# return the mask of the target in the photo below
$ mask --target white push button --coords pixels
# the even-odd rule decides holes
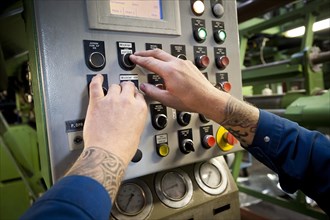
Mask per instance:
[[[199,0],[198,0],[194,2],[192,8],[195,14],[199,15],[203,14],[203,13],[205,10],[205,6],[203,2]]]

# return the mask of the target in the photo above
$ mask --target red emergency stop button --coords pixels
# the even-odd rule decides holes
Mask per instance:
[[[225,69],[229,64],[229,59],[228,57],[224,55],[224,56],[217,57],[216,60],[216,64],[217,68],[219,68],[221,70]]]
[[[237,140],[230,132],[225,132],[227,133],[224,133],[223,137],[225,141],[226,142],[231,145],[235,145],[238,141]]]

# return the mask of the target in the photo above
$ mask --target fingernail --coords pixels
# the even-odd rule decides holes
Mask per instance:
[[[141,84],[140,85],[140,90],[144,91],[146,87],[147,86],[143,83]]]

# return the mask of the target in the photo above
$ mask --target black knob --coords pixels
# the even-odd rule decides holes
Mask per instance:
[[[104,67],[105,63],[105,57],[102,53],[98,52],[94,52],[89,55],[89,60],[88,60],[90,67],[92,67],[94,69],[100,69]]]
[[[187,154],[191,152],[194,152],[195,151],[193,141],[190,139],[184,139],[181,144],[180,147],[181,152],[185,154]]]
[[[142,151],[138,149],[137,150],[134,156],[131,161],[132,162],[137,163],[135,162],[139,162],[142,158]]]
[[[187,58],[185,54],[180,54],[176,57],[183,60],[187,60]]]
[[[131,61],[129,57],[130,57],[131,53],[127,53],[123,55],[123,62],[122,62],[124,67],[126,68],[124,69],[130,70],[134,69],[136,65],[136,64]]]
[[[178,112],[177,122],[182,126],[186,126],[190,123],[191,117],[191,113],[187,112]]]
[[[154,117],[153,122],[154,127],[158,130],[161,130],[165,128],[167,124],[167,116],[164,114],[158,114]]]
[[[201,122],[205,123],[209,123],[207,122],[211,121],[202,114],[199,114],[199,119],[200,117]]]

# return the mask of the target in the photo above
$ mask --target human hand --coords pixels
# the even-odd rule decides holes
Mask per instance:
[[[102,148],[122,159],[127,165],[134,155],[137,149],[146,120],[147,112],[147,107],[143,95],[139,93],[132,82],[124,82],[119,85],[115,84],[111,85],[107,94],[105,96],[102,89],[103,75],[97,75],[92,80],[90,84],[90,99],[85,122],[83,134],[84,138],[85,148],[96,147]]]
[[[131,61],[152,72],[156,73],[164,79],[166,90],[163,90],[147,83],[141,84],[140,89],[148,96],[155,100],[159,101],[165,105],[182,111],[188,111],[201,113],[217,122],[221,122],[221,111],[224,111],[224,107],[230,95],[219,90],[212,85],[206,78],[195,66],[191,61],[179,59],[159,49],[145,51],[135,52],[135,54],[130,56]]]

